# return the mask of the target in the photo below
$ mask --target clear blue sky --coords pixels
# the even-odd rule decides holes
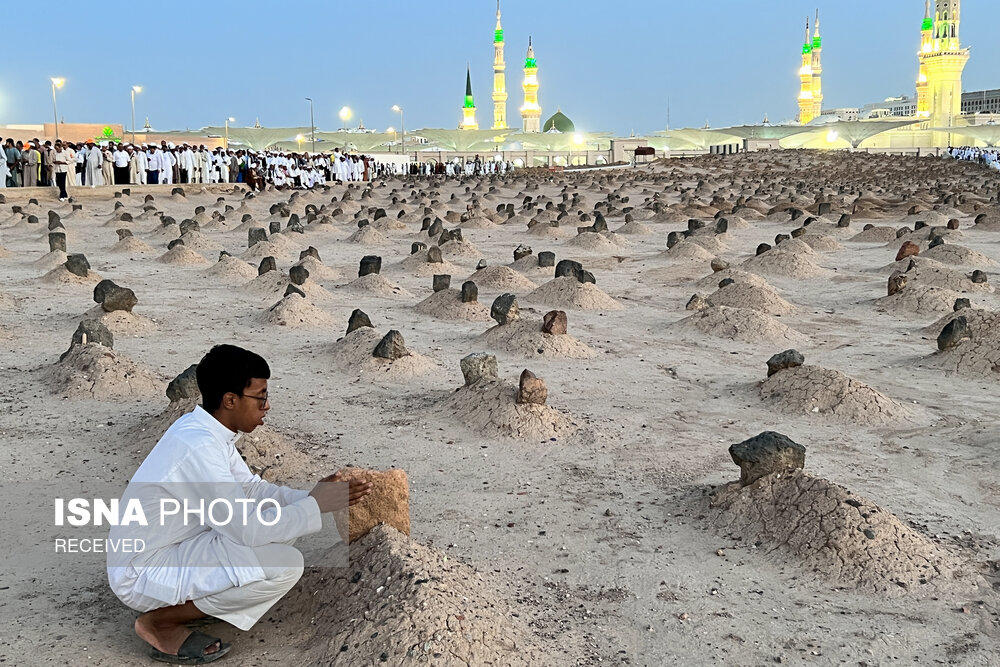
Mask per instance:
[[[59,93],[59,113],[68,122],[129,123],[129,89],[135,83],[145,87],[137,99],[137,124],[147,116],[155,130],[221,125],[226,116],[235,116],[238,125],[309,125],[308,95],[316,101],[316,126],[330,131],[340,125],[336,111],[348,104],[368,127],[399,126],[392,104],[405,107],[407,128],[457,126],[463,99],[466,61],[470,63],[480,126],[491,124],[492,45],[496,0],[330,0],[269,2],[243,1],[94,2],[57,0],[41,11],[36,3],[9,1],[4,5],[8,58],[0,73],[0,124],[45,122],[53,117],[49,77],[64,76],[67,84]],[[756,123],[767,113],[773,122],[794,117],[798,63],[806,16],[821,8],[825,106],[855,106],[900,94],[913,94],[923,0],[615,0],[504,0],[509,124],[518,126],[523,60],[529,34],[533,37],[538,62],[543,119],[560,107],[582,130],[645,133],[664,128],[669,97],[672,127]],[[966,91],[1000,87],[1000,1],[964,0],[961,38],[973,51],[963,79]],[[127,45],[119,54],[110,45],[121,39]],[[28,55],[24,46],[38,44],[37,54]]]

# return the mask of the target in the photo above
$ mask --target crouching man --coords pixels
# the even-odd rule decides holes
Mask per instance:
[[[322,479],[310,492],[271,484],[252,474],[235,445],[240,436],[260,426],[270,407],[268,396],[269,366],[258,354],[230,345],[213,346],[197,366],[197,381],[203,403],[178,419],[155,445],[132,478],[121,500],[124,507],[132,497],[140,500],[148,525],[125,521],[111,530],[111,539],[142,539],[146,546],[140,554],[108,554],[108,579],[113,592],[129,607],[142,613],[134,623],[136,634],[151,646],[151,658],[175,664],[204,664],[222,658],[232,647],[218,639],[188,628],[186,624],[209,615],[247,631],[299,580],[303,570],[303,555],[290,544],[297,538],[321,530],[321,513],[340,510],[359,501],[371,491],[371,483],[331,484],[340,480],[340,472]]]

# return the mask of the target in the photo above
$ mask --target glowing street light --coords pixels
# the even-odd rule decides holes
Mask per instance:
[[[313,100],[309,97],[304,98],[309,102],[310,108],[311,134],[312,153],[316,153],[315,138],[315,129]]]
[[[304,142],[304,136],[301,134],[297,134],[299,135],[296,135],[295,139],[298,145],[298,152],[301,152],[301,147],[303,140]]]
[[[61,87],[65,84],[65,79],[61,77],[53,77],[51,79],[55,128],[55,139],[59,141],[59,129],[56,96],[56,89]]]
[[[397,105],[392,106],[392,110],[400,114],[401,127],[401,131],[400,150],[401,154],[405,152],[405,134],[404,111],[403,107]]]
[[[227,151],[229,147],[228,144],[228,131],[230,122],[235,122],[235,117],[227,117],[225,121],[225,148]]]
[[[131,110],[132,132],[132,142],[134,145],[136,141],[135,136],[135,95],[142,92],[142,86],[137,85],[133,85],[131,89]]]
[[[391,126],[386,128],[385,132],[388,133],[392,133],[393,135],[393,142],[395,143],[397,140],[397,133],[395,128]]]
[[[834,143],[839,137],[839,133],[835,130],[830,130],[826,136],[826,141],[829,143]]]
[[[339,111],[338,115],[343,124],[346,130],[347,122],[353,117],[353,112],[350,107],[344,105]]]

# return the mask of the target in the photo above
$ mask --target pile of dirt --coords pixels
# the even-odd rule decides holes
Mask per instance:
[[[305,267],[309,272],[309,277],[314,280],[335,280],[340,279],[341,275],[337,270],[323,263],[311,255],[309,255],[295,264]]]
[[[604,235],[599,233],[591,232],[584,232],[569,240],[565,245],[578,250],[603,253],[614,252],[619,249],[619,245],[615,243]]]
[[[48,271],[60,266],[67,260],[67,253],[60,250],[55,250],[49,252],[32,262],[32,266],[41,270]]]
[[[971,337],[960,341],[956,346],[936,353],[922,361],[920,365],[950,373],[993,379],[1000,379],[1000,331],[997,327],[1000,322],[1000,313],[971,309],[963,309],[936,322],[932,327],[938,329],[938,333],[952,319],[963,315],[968,323]]]
[[[932,259],[944,264],[959,265],[980,268],[997,267],[997,262],[980,252],[955,244],[946,243],[934,247],[922,252],[921,256],[927,259]]]
[[[848,241],[870,243],[887,243],[896,239],[896,228],[885,226],[874,226],[859,233],[848,239]]]
[[[507,266],[488,266],[477,271],[466,280],[474,281],[480,290],[494,290],[506,292],[512,292],[529,291],[535,289],[537,285],[520,273]]]
[[[651,235],[655,233],[655,230],[650,226],[634,220],[626,223],[614,231],[615,234],[640,235]]]
[[[442,252],[445,257],[463,258],[480,258],[484,256],[482,252],[473,244],[467,241],[460,241],[454,240],[446,243],[440,247]]]
[[[427,261],[427,251],[419,251],[408,256],[400,262],[397,266],[406,271],[411,275],[418,277],[426,277],[438,274],[445,274],[455,276],[460,275],[466,271],[458,266],[446,260],[432,263]]]
[[[567,225],[559,225],[555,226],[547,223],[538,223],[528,228],[527,232],[529,235],[543,239],[554,240],[571,239],[578,235],[574,227]]]
[[[757,285],[744,282],[733,282],[718,290],[707,298],[711,305],[750,309],[773,315],[781,315],[793,312],[795,308],[792,304],[782,298],[774,288],[766,283]]]
[[[252,472],[271,482],[294,486],[298,483],[305,489],[307,484],[314,483],[325,469],[326,464],[321,461],[313,461],[305,454],[297,449],[289,438],[269,426],[265,425],[256,427],[252,433],[242,434],[235,446]]]
[[[208,265],[210,263],[200,254],[184,245],[178,244],[155,260],[164,264],[190,266]]]
[[[803,343],[808,339],[805,335],[785,325],[766,313],[747,308],[737,308],[725,306],[711,306],[698,311],[670,326],[685,330],[689,330],[714,337],[749,343],[757,343],[764,341],[775,343]]]
[[[269,241],[259,241],[239,256],[252,264],[258,264],[264,257],[271,256],[281,260],[290,260],[294,257],[293,250],[268,240]],[[278,235],[274,235],[270,238],[273,238]]]
[[[42,282],[50,284],[59,284],[85,286],[95,285],[102,280],[101,276],[93,270],[88,270],[87,276],[79,276],[69,271],[64,265],[60,264],[40,278]]]
[[[109,252],[120,253],[149,253],[155,251],[152,247],[140,239],[134,236],[128,236],[120,240],[109,248]]]
[[[699,244],[687,240],[677,243],[672,247],[661,253],[661,256],[673,259],[680,259],[708,263],[716,256]]]
[[[548,405],[516,403],[517,384],[501,380],[491,382],[481,381],[471,386],[464,386],[448,395],[434,410],[443,418],[459,423],[488,438],[511,438],[530,441],[541,442],[570,437],[576,432],[577,426],[569,416]]]
[[[906,258],[895,264],[905,265],[895,269],[905,271],[911,259],[915,265],[913,269],[906,271],[907,283],[907,288],[913,285],[921,285],[929,287],[937,287],[959,292],[993,292],[994,288],[987,283],[974,283],[967,274],[950,268],[946,265],[931,259],[927,259],[920,257]]]
[[[909,285],[894,295],[877,298],[874,302],[877,309],[889,312],[909,314],[930,315],[952,312],[956,298],[962,296],[957,292],[940,287],[915,284]]]
[[[722,280],[729,279],[733,280],[737,283],[745,284],[756,287],[767,288],[771,287],[767,280],[758,274],[747,272],[733,268],[729,268],[718,272],[714,272],[698,280],[695,284],[696,289],[703,291],[718,289],[718,285]]]
[[[987,310],[973,307],[974,308],[966,308],[956,312],[950,312],[922,330],[923,334],[936,340],[945,326],[960,315],[965,318],[973,339],[982,339],[996,335],[1000,330],[1000,312]]]
[[[525,296],[525,300],[532,301],[565,309],[572,309],[602,311],[616,311],[624,308],[621,304],[592,283],[581,283],[572,277],[564,276],[559,278],[555,278],[532,291]]]
[[[204,272],[207,275],[218,280],[223,280],[229,282],[244,283],[258,276],[258,270],[248,263],[236,257],[227,255],[223,257],[219,261]]]
[[[411,293],[392,282],[380,274],[372,273],[359,277],[344,285],[337,286],[336,288],[351,292],[370,295],[381,297],[402,297],[409,298],[413,296]]]
[[[783,566],[790,561],[822,578],[869,593],[890,596],[930,596],[971,591],[975,586],[975,576],[964,566],[963,559],[903,522],[891,512],[839,485],[798,471],[768,475],[743,488],[736,483],[719,487],[709,497],[707,514],[719,533],[748,545],[755,545],[758,551]]]
[[[181,236],[185,247],[198,252],[206,252],[210,254],[216,254],[223,249],[221,245],[212,240],[200,231],[189,231]]]
[[[761,398],[771,405],[785,412],[801,414],[817,414],[853,424],[879,427],[894,425],[911,420],[915,415],[911,409],[865,384],[838,371],[812,365],[803,365],[781,370],[764,380],[759,389]]]
[[[379,231],[375,229],[370,225],[366,225],[355,232],[344,240],[349,243],[364,245],[382,245],[388,242],[388,237]]]
[[[373,357],[372,353],[384,334],[371,327],[362,327],[336,341],[332,347],[332,364],[343,372],[377,382],[396,382],[405,381],[428,372],[437,367],[431,359],[412,351],[409,355],[393,360]]]
[[[481,335],[477,339],[490,349],[504,352],[526,358],[566,358],[581,359],[592,358],[595,354],[594,350],[569,334],[550,334],[542,332],[542,321],[538,320],[531,321],[522,319],[503,325],[494,326]]]
[[[133,312],[121,311],[105,312],[99,304],[85,313],[81,319],[85,320],[96,319],[106,326],[116,338],[120,336],[129,337],[140,337],[159,330],[157,326],[150,318]]]
[[[825,252],[839,251],[844,249],[843,245],[835,238],[831,236],[823,234],[807,234],[802,236],[798,239],[816,251]]]
[[[64,357],[43,371],[44,380],[55,394],[72,399],[99,399],[134,400],[162,395],[166,387],[166,380],[110,348],[92,343],[84,345],[74,345]]]
[[[745,261],[742,265],[745,269],[765,275],[787,278],[800,279],[812,278],[826,275],[828,271],[818,266],[813,260],[814,251],[803,243],[802,247],[809,248],[808,252],[803,252],[799,248],[785,249],[783,245],[793,243],[793,239]]]
[[[321,328],[327,330],[334,328],[337,324],[334,318],[328,313],[322,310],[301,295],[293,293],[283,298],[263,313],[262,318],[265,323],[292,328]]]
[[[464,303],[461,299],[461,291],[451,288],[433,293],[414,307],[417,312],[440,319],[447,320],[490,321],[490,309],[484,304],[477,302]]]
[[[525,667],[559,662],[511,611],[504,594],[492,589],[487,578],[468,565],[414,541],[389,526],[378,526],[351,546],[350,568],[308,568],[296,586],[277,603],[265,621],[250,631],[247,645],[271,644],[279,633],[283,644],[283,662],[298,664],[389,665],[420,664],[453,667],[476,665],[497,665]]]

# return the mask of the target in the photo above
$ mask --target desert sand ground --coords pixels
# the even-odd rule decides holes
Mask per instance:
[[[997,268],[1000,261],[1000,179],[980,167],[941,160],[796,151],[665,161],[647,167],[570,173],[520,172],[506,179],[397,180],[299,193],[269,191],[250,198],[228,186],[138,188],[116,199],[114,187],[72,193],[81,208],[8,190],[0,225],[0,439],[6,489],[35,480],[68,491],[121,488],[167,425],[192,404],[168,403],[165,386],[218,342],[238,343],[265,355],[273,369],[267,426],[242,441],[243,454],[266,478],[302,487],[343,466],[406,470],[410,486],[411,537],[380,527],[352,546],[352,565],[344,571],[307,571],[298,587],[250,632],[210,626],[235,648],[220,664],[761,665],[999,664],[1000,428]],[[135,616],[107,588],[102,559],[46,554],[29,564],[7,563],[0,578],[0,661],[13,665],[153,665],[131,628]],[[777,431],[806,447],[805,471],[768,476],[743,489],[727,447],[765,431]],[[86,278],[69,273],[48,246],[49,210],[60,215],[70,253],[84,253],[92,266]],[[81,319],[100,317],[114,335],[113,352],[90,343],[59,361]],[[459,360],[474,351],[496,354],[500,380],[464,388]],[[135,309],[104,315],[91,296],[101,277],[135,291]],[[546,381],[547,406],[515,405],[518,376],[527,368]],[[437,244],[421,227],[425,217],[463,236],[441,245],[442,263],[433,265],[412,243]],[[537,265],[541,251],[580,262],[597,280],[586,284]],[[283,297],[291,268],[310,245],[318,251],[301,296]],[[500,327],[488,317],[492,301],[502,293],[516,293],[521,319]],[[399,330],[410,354],[390,362],[370,356],[383,333]],[[806,362],[767,377],[767,359],[793,347]],[[960,315],[968,327],[954,346],[938,351],[940,329]],[[542,334],[542,316],[553,309],[567,312],[568,334]],[[248,250],[248,230],[275,222],[282,230]],[[357,277],[365,254],[382,257],[381,276]],[[374,327],[344,335],[356,307],[368,314]],[[474,273],[480,304],[462,303],[457,292]],[[887,297],[887,280],[895,270],[907,272],[904,289]],[[168,253],[180,230],[163,217],[200,226]],[[432,293],[432,275],[450,273],[452,292]],[[918,256],[894,261],[905,240],[919,246]],[[39,493],[38,515],[48,523],[52,500]],[[277,271],[256,276],[265,256],[275,256]],[[533,253],[514,262],[513,251],[522,243]],[[288,230],[289,214],[297,214],[304,231]],[[958,298],[969,298],[971,307],[953,313]]]

